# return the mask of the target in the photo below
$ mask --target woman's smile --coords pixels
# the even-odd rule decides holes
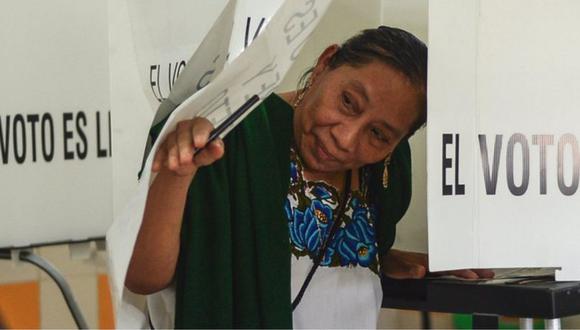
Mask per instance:
[[[328,148],[317,138],[315,138],[315,144],[316,150],[315,152],[318,159],[323,162],[339,162],[338,158],[328,151]]]

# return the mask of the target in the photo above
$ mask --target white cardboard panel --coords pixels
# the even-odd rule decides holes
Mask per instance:
[[[75,1],[71,0],[43,1],[26,0],[22,1],[5,1],[0,4],[0,33],[2,73],[0,79],[2,102],[0,114],[0,181],[2,185],[0,192],[0,206],[2,210],[0,238],[0,247],[12,247],[72,240],[81,240],[91,237],[103,237],[112,220],[111,177],[111,151],[109,123],[107,3],[100,1]]]
[[[474,223],[468,219],[473,219],[472,197],[468,195],[460,197],[461,201],[447,199],[441,197],[442,175],[442,166],[441,155],[442,149],[441,136],[442,132],[467,133],[473,132],[475,124],[473,118],[475,108],[476,48],[476,7],[473,1],[442,1],[435,4],[429,3],[429,67],[428,96],[429,108],[427,132],[428,184],[428,221],[430,265],[430,270],[438,270],[447,268],[472,267],[475,263],[476,247],[474,243],[475,237],[473,229]],[[472,178],[469,174],[470,167],[466,166],[465,174],[460,177],[460,182],[464,183]],[[448,170],[446,177],[450,183],[454,177],[454,173]],[[460,142],[460,147],[464,147],[470,143],[469,137]],[[468,154],[467,149],[461,148],[459,153]],[[449,157],[454,150],[450,150],[446,153]]]
[[[580,88],[580,38],[577,34],[580,24],[576,17],[580,10],[580,3],[570,0],[551,1],[521,0],[508,2],[496,0],[473,1],[441,1],[430,4],[430,48],[429,186],[429,230],[431,266],[434,270],[471,267],[484,268],[509,267],[563,267],[556,277],[561,280],[580,279],[578,231],[576,216],[580,210],[577,191],[580,168],[580,153],[578,149],[580,97],[577,92]],[[458,158],[459,182],[465,184],[465,195],[442,194],[444,157],[451,158],[451,165],[447,172],[447,183],[454,183],[455,164]],[[443,137],[445,133],[460,135],[460,158],[455,157],[455,138],[447,147],[447,156],[443,155]],[[494,154],[496,137],[501,137],[501,149],[497,149],[497,182],[485,177],[494,171]],[[473,73],[469,80],[455,74],[460,70]],[[459,34],[473,37],[468,42],[454,37]],[[485,140],[488,154],[482,152],[480,138]],[[464,61],[468,58],[472,59],[468,65]]]

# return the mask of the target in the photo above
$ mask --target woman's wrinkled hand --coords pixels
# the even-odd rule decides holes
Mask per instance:
[[[222,157],[224,153],[224,145],[222,139],[217,139],[211,142],[206,146],[210,134],[213,129],[213,125],[206,118],[197,117],[193,119],[182,121],[177,124],[176,130],[167,135],[165,140],[156,153],[152,167],[153,172],[160,172],[164,170],[168,170],[172,173],[178,176],[190,176],[194,175],[198,168],[209,165]],[[206,147],[199,154],[194,157],[195,150],[196,150]]]
[[[467,279],[493,278],[495,274],[493,271],[484,269],[467,269],[439,272],[428,272],[428,254],[411,252],[392,249],[381,259],[382,272],[385,276],[396,279],[417,279],[425,277],[427,274],[431,276],[437,276],[450,275]]]

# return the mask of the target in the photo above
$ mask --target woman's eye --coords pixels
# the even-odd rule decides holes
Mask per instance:
[[[354,105],[352,100],[348,94],[346,93],[342,93],[342,102],[343,104],[349,111],[354,112]]]
[[[389,142],[387,137],[386,136],[380,129],[376,128],[372,128],[371,131],[373,137],[381,141],[382,142],[387,143]]]

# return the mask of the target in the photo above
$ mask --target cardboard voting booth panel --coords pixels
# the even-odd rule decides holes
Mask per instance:
[[[562,267],[556,274],[559,280],[580,280],[579,197],[580,152],[578,142],[580,135],[580,39],[579,2],[571,0],[546,1],[526,0],[503,1],[497,0],[445,0],[430,2],[429,53],[428,185],[428,211],[430,267],[434,270],[462,268],[537,267]]]
[[[0,61],[2,68],[0,79],[2,103],[0,107],[0,206],[2,213],[0,220],[0,248],[24,247],[33,245],[82,240],[103,236],[112,219],[112,188],[111,158],[112,154],[109,97],[107,3],[100,1],[27,1],[5,1],[0,3]]]
[[[114,211],[122,208],[135,188],[148,130],[160,102],[167,99],[186,64],[227,4],[231,7],[226,21],[207,43],[218,51],[202,54],[200,73],[196,89],[203,87],[213,79],[227,62],[233,60],[263,31],[272,15],[283,1],[270,1],[266,4],[248,0],[222,1],[86,1],[80,3],[66,0],[48,3],[40,1],[3,2],[0,17],[2,48],[0,58],[4,64],[1,77],[3,102],[0,114],[0,177],[3,187],[0,200],[3,215],[0,221],[0,248],[23,247],[83,240],[103,237],[113,218]]]

